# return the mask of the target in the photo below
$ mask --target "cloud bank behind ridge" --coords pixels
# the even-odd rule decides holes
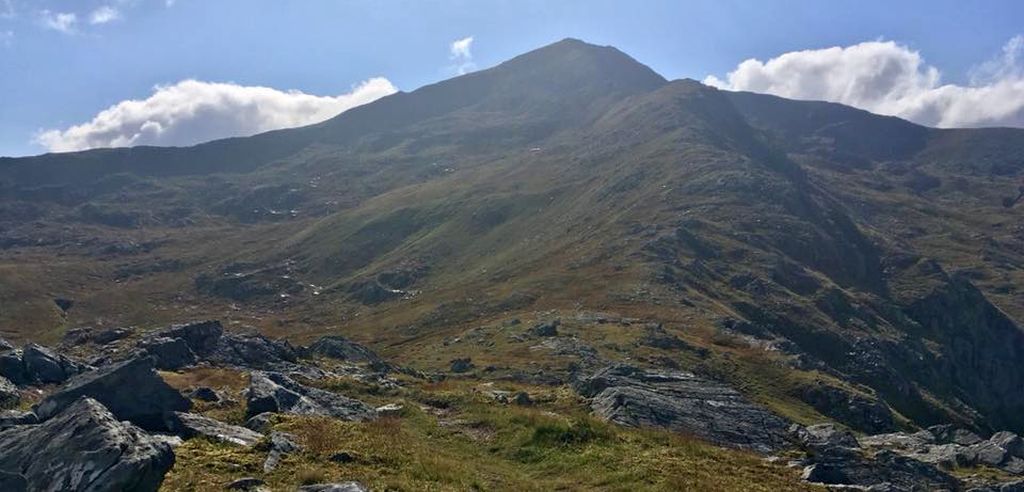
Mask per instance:
[[[765,61],[749,59],[741,63],[723,78],[708,75],[704,83],[723,89],[766,93],[794,99],[821,100],[841,103],[881,114],[897,116],[925,125],[939,127],[1024,126],[1024,36],[1016,36],[1004,45],[1001,55],[979,65],[971,71],[968,85],[942,84],[940,71],[936,67],[928,65],[919,53],[892,41],[875,41],[856,44],[851,46],[789,52]]]
[[[250,135],[271,130],[317,123],[354,107],[368,103],[398,91],[388,79],[378,77],[362,82],[347,93],[336,96],[319,96],[296,91],[282,91],[274,88],[192,80],[184,80],[174,84],[155,87],[152,95],[145,99],[121,101],[100,112],[89,121],[63,129],[48,129],[36,134],[34,141],[52,152],[74,151],[102,147],[119,147],[141,145],[161,145],[176,146],[189,145],[220,138]]]

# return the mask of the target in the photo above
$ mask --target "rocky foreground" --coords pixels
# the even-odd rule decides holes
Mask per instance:
[[[216,320],[173,326],[117,346],[110,343],[126,337],[101,335],[100,355],[86,362],[32,343],[19,349],[0,341],[0,402],[6,410],[0,411],[0,490],[157,491],[175,463],[175,448],[185,440],[199,438],[232,446],[261,450],[267,454],[262,469],[269,472],[302,447],[292,435],[271,429],[275,414],[314,416],[350,422],[366,422],[385,417],[400,418],[402,407],[394,403],[375,407],[356,398],[303,383],[343,372],[346,376],[387,385],[399,384],[390,376],[400,373],[413,378],[441,380],[446,374],[426,375],[385,362],[371,350],[340,337],[325,337],[306,348],[254,334],[227,333]],[[650,369],[602,359],[592,350],[571,337],[559,337],[556,325],[530,328],[522,336],[536,337],[546,349],[580,355],[571,386],[599,417],[621,426],[658,428],[692,436],[722,446],[744,449],[801,469],[805,481],[823,486],[869,490],[963,490],[1008,492],[1024,489],[1024,456],[1024,440],[1006,430],[987,437],[951,426],[858,436],[836,423],[800,426],[750,401],[729,386],[687,372]],[[196,366],[224,367],[246,372],[250,383],[244,392],[245,426],[233,425],[193,411],[194,401],[215,402],[232,397],[205,386],[182,392],[169,385],[156,370],[174,370]],[[357,481],[295,485],[303,491],[359,491],[368,489]],[[264,487],[260,477],[247,477],[228,484],[230,490],[258,490]],[[490,398],[519,404],[530,405],[530,395],[492,392]],[[452,373],[467,371],[471,360],[453,360]],[[42,394],[29,409],[21,397],[34,392]],[[327,359],[341,363],[326,370],[316,361]],[[93,333],[72,332],[73,343]]]

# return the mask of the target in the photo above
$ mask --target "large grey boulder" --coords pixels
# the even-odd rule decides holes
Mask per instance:
[[[187,439],[198,436],[202,436],[215,441],[246,447],[252,447],[264,439],[261,433],[242,427],[229,424],[201,415],[182,412],[169,412],[165,417],[166,426],[170,432]]]
[[[18,405],[21,398],[21,394],[17,387],[9,380],[1,375],[0,377],[0,409],[5,409],[14,407]]]
[[[88,398],[82,398],[69,405],[44,423],[13,428],[0,433],[0,470],[24,476],[30,491],[156,491],[174,462],[174,456],[170,446],[161,440],[149,436],[133,425],[120,421],[98,402]]]
[[[223,328],[220,322],[215,320],[208,320],[204,321],[199,321],[183,324],[174,325],[158,333],[157,336],[175,339],[181,339],[186,343],[193,353],[201,357],[210,354],[216,349],[218,341],[223,334]]]
[[[952,476],[929,464],[883,449],[873,454],[863,455],[847,453],[815,456],[813,463],[805,467],[803,477],[808,482],[834,486],[857,487],[863,490],[916,491],[961,491],[960,483]]]
[[[63,383],[72,377],[87,370],[86,366],[82,365],[63,355],[31,342],[23,348],[22,359],[28,379],[33,382],[45,384]]]
[[[147,339],[140,343],[139,347],[148,355],[154,358],[154,362],[156,367],[162,370],[175,370],[195,364],[197,360],[196,356],[184,339],[159,336]]]
[[[189,410],[191,402],[168,384],[155,372],[153,359],[147,357],[139,357],[115,364],[75,377],[62,388],[47,397],[34,407],[35,412],[43,422],[83,396],[97,400],[108,408],[118,419],[127,420],[147,430],[167,430],[163,416],[168,412]]]
[[[21,350],[10,350],[0,354],[0,375],[17,385],[24,385],[29,383],[29,377],[26,373]]]
[[[286,455],[291,454],[300,450],[300,446],[295,441],[293,435],[286,433],[275,431],[271,433],[269,441],[269,450],[268,455],[264,463],[264,472],[270,472],[277,468],[280,462]]]
[[[10,351],[15,349],[14,345],[7,341],[6,339],[0,338],[0,352],[5,352]]]
[[[595,414],[617,424],[634,427],[655,427],[694,435],[719,444],[770,453],[785,446],[788,422],[765,409],[748,401],[740,394],[728,386],[681,371],[651,371],[620,364],[607,367],[586,378],[578,379],[574,386],[580,394],[591,399],[591,407]]]
[[[379,362],[382,360],[378,355],[368,348],[364,346],[351,341],[341,336],[324,336],[317,340],[307,348],[308,353],[311,355],[340,360],[348,362],[369,363]]]
[[[218,341],[213,351],[203,357],[207,360],[219,364],[258,369],[273,370],[294,366],[298,359],[298,353],[287,341],[271,339],[259,334],[240,334],[232,333],[223,335]]]
[[[285,413],[304,415],[324,415],[346,420],[358,421],[371,419],[377,416],[374,408],[360,401],[331,392],[305,386],[280,373],[255,371],[251,374],[250,385],[247,392],[247,418],[266,412]]]

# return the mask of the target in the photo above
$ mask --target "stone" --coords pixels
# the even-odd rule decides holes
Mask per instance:
[[[298,359],[297,351],[286,341],[280,340],[273,340],[259,334],[226,334],[221,336],[212,352],[204,356],[204,359],[219,364],[257,369],[276,370],[281,368],[294,366]]]
[[[0,355],[0,376],[4,377],[16,385],[24,385],[30,382],[29,377],[25,370],[21,350],[12,350]]]
[[[196,356],[184,339],[180,338],[171,338],[162,336],[144,340],[139,346],[145,354],[150,356],[154,359],[154,363],[156,367],[162,370],[175,370],[195,364],[197,360]]]
[[[940,490],[951,491],[960,490],[960,485],[955,478],[932,465],[903,456],[887,450],[882,450],[873,455],[863,456],[856,453],[828,454],[814,457],[814,462],[804,469],[803,478],[808,482],[834,486],[875,490],[909,491],[926,490]]]
[[[369,489],[365,486],[358,482],[352,481],[344,482],[324,484],[317,484],[301,486],[297,489],[301,492],[369,492]]]
[[[391,403],[376,408],[377,414],[382,417],[391,417],[400,416],[404,410],[404,406],[400,404],[396,403]]]
[[[194,399],[206,402],[219,402],[223,399],[220,394],[211,388],[207,387],[197,387],[189,393],[189,396]]]
[[[535,325],[530,329],[530,333],[535,336],[544,337],[553,337],[558,335],[558,327],[561,321],[557,319],[552,321],[539,323]]]
[[[0,378],[0,409],[5,409],[15,407],[20,403],[21,394],[17,387],[9,380],[1,375]]]
[[[202,357],[207,355],[215,351],[217,347],[217,343],[223,334],[223,328],[220,322],[215,320],[207,320],[175,325],[161,331],[156,335],[168,338],[181,338],[197,356]]]
[[[285,413],[304,415],[325,415],[345,420],[360,421],[377,417],[375,410],[363,402],[324,390],[303,386],[281,373],[255,371],[251,374],[251,378],[247,396],[247,416],[253,416],[264,412]]]
[[[147,357],[140,357],[118,363],[78,376],[37,404],[34,409],[42,422],[52,417],[81,397],[86,395],[106,406],[118,419],[127,420],[147,430],[167,430],[163,417],[166,412],[190,410],[191,402],[168,384],[155,372],[153,359]]]
[[[378,362],[382,360],[376,353],[366,347],[351,341],[341,336],[325,336],[320,338],[308,347],[308,351],[311,355],[351,362],[368,363]]]
[[[457,358],[450,361],[450,371],[454,373],[464,373],[471,370],[476,367],[472,362],[470,358]]]
[[[91,398],[81,398],[68,405],[44,423],[16,427],[0,433],[0,470],[20,472],[26,480],[30,490],[47,491],[81,490],[86,491],[128,490],[141,492],[158,490],[165,474],[174,464],[174,455],[169,445],[148,435],[132,424],[120,421],[101,404]]]
[[[232,481],[224,488],[230,490],[239,490],[246,491],[253,490],[264,484],[263,480],[253,477],[245,477]]]
[[[937,442],[942,443],[952,443],[967,446],[977,444],[983,441],[981,437],[969,430],[958,428],[950,424],[938,425],[929,427],[928,431],[934,435]]]
[[[1007,450],[1001,447],[997,444],[991,441],[982,441],[968,447],[975,457],[975,462],[980,465],[984,465],[992,467],[999,467],[1008,457]]]
[[[352,453],[343,451],[334,454],[329,457],[329,460],[336,463],[341,463],[343,464],[355,462],[358,458]]]
[[[22,349],[22,360],[27,378],[32,382],[46,384],[52,384],[63,383],[71,377],[87,370],[85,366],[76,362],[65,356],[56,353],[46,348],[31,342]]]
[[[2,338],[0,338],[0,352],[5,352],[10,351],[15,349],[14,345]]]
[[[266,432],[270,427],[271,421],[275,414],[272,412],[263,412],[248,418],[245,424],[245,428],[259,432]]]
[[[1006,450],[1010,455],[1020,458],[1024,458],[1024,441],[1015,433],[1007,431],[1001,431],[992,435],[989,440]]]
[[[67,298],[60,297],[52,299],[53,301],[61,311],[65,312],[69,311],[74,304],[74,300]]]
[[[858,449],[860,445],[856,438],[850,431],[832,423],[826,423],[804,427],[794,423],[789,429],[789,434],[804,447],[811,450],[830,450],[837,448]]]
[[[33,412],[13,410],[0,411],[0,431],[13,427],[21,425],[29,425],[38,423],[38,418]]]
[[[185,439],[201,436],[216,441],[243,447],[253,447],[263,439],[263,435],[247,428],[229,424],[201,415],[182,412],[170,412],[164,416],[167,430]]]
[[[787,421],[748,401],[735,390],[723,384],[680,371],[650,371],[623,364],[616,364],[604,368],[589,376],[575,381],[574,388],[583,396],[591,399],[590,407],[595,414],[611,422],[630,427],[655,427],[693,435],[718,444],[768,453],[783,448],[786,444]]]
[[[808,404],[824,415],[836,420],[855,430],[870,434],[875,434],[895,431],[896,427],[892,413],[888,406],[877,399],[862,395],[840,388],[825,384],[816,384],[803,388],[799,393],[800,399]]]
[[[294,441],[295,437],[290,434],[276,431],[271,433],[269,440],[269,450],[268,455],[264,463],[264,472],[270,472],[277,468],[281,460],[286,455],[296,452],[302,448]]]
[[[113,328],[96,332],[92,337],[92,341],[97,344],[104,345],[129,337],[134,333],[134,328]]]

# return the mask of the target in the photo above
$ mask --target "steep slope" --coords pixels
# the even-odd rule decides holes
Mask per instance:
[[[954,420],[981,429],[1024,429],[1024,336],[1018,322],[1024,313],[1021,209],[1000,204],[1024,170],[1024,132],[1017,130],[935,130],[833,104],[724,92],[688,80],[669,82],[615,49],[566,40],[484,70],[361,106],[318,125],[178,149],[118,149],[0,161],[0,270],[0,330],[11,337],[53,339],[77,324],[157,323],[199,316],[216,316],[296,339],[339,329],[418,367],[440,369],[457,357],[470,357],[492,377],[560,384],[590,356],[679,367],[722,380],[798,422],[832,418],[869,433]],[[547,345],[509,329],[515,320],[542,321],[557,317],[575,343]],[[51,303],[59,295],[78,301],[66,313]]]

